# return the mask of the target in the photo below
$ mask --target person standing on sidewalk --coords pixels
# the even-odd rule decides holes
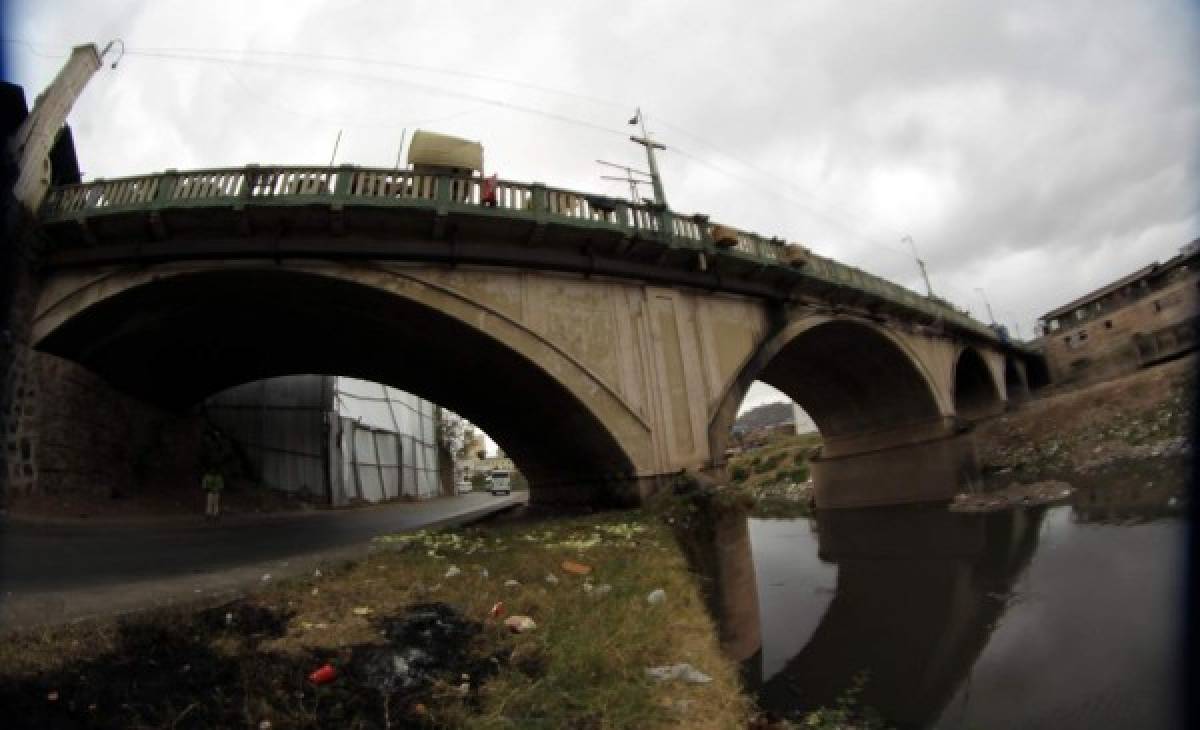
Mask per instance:
[[[210,519],[217,519],[220,514],[220,494],[224,487],[224,480],[222,475],[215,469],[209,469],[204,475],[202,479],[202,487],[206,494],[207,499],[206,504],[206,517]]]

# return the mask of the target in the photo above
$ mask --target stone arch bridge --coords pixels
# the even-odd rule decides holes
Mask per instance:
[[[969,422],[998,412],[1028,392],[1028,366],[1037,356],[944,304],[798,247],[665,209],[533,184],[500,181],[485,204],[480,180],[351,167],[254,167],[167,173],[52,188],[38,212],[45,264],[30,337],[35,348],[79,363],[129,395],[181,410],[226,387],[263,377],[306,372],[347,374],[404,388],[459,412],[498,438],[530,478],[534,499],[622,501],[639,498],[682,469],[719,470],[737,408],[751,383],[761,379],[788,394],[812,416],[825,440],[814,470],[820,507],[857,506],[947,498],[975,466]]]

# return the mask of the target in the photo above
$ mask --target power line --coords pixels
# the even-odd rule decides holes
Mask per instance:
[[[488,105],[543,117],[613,135],[624,137],[626,133],[591,122],[536,108],[492,98],[400,78],[354,73],[348,71],[271,63],[246,59],[237,59],[164,52],[153,52],[131,49],[125,55],[211,63],[255,66],[264,68],[300,71],[317,74],[334,74],[363,81],[386,84],[395,84],[418,88],[432,94],[481,102]]]
[[[307,53],[253,49],[211,49],[180,47],[173,48],[147,47],[138,50],[145,52],[178,52],[202,54],[221,54],[250,55],[285,58],[300,58],[323,61],[383,66],[472,79],[504,84],[516,87],[573,98],[592,103],[617,108],[628,108],[627,103],[597,97],[566,90],[513,79],[472,72],[428,66],[414,63],[334,54]]]
[[[628,108],[623,103],[545,86],[483,74],[438,68],[403,62],[338,55],[262,50],[236,51],[231,49],[167,48],[127,48],[126,55],[306,72],[320,74],[333,74],[374,83],[397,84],[419,89],[435,95],[478,101],[485,105],[521,112],[608,134],[626,136],[624,132],[591,122],[538,108],[400,78],[357,73],[344,69],[316,68],[290,64],[272,63],[245,57],[251,55],[289,59],[304,59],[384,66],[475,79],[569,97],[607,106]],[[776,197],[798,205],[858,240],[907,258],[908,254],[900,249],[883,243],[853,228],[830,214],[777,189],[746,178],[672,144],[677,153],[726,177],[742,182]],[[816,202],[832,209],[834,205],[793,184],[781,176],[763,170],[723,151],[714,144],[666,120],[659,120],[663,124],[676,130],[759,175],[774,179],[793,192],[799,192]],[[3,42],[24,45],[37,55],[42,55],[31,42],[20,39],[3,39]],[[439,121],[472,112],[477,109],[427,121]],[[851,217],[866,221],[865,216],[856,216],[852,211],[843,211]],[[236,54],[242,57],[224,57],[212,54]],[[241,86],[253,97],[254,93],[238,80]],[[290,113],[304,114],[295,110],[286,110]]]
[[[34,43],[20,39],[0,39],[1,42],[6,44],[26,46],[33,55],[45,58],[50,58],[59,59],[69,57],[69,52],[60,54],[52,53],[46,53],[38,50]]]
[[[293,108],[285,104],[263,98],[261,94],[255,91],[228,69],[223,69],[225,77],[243,90],[250,101],[266,108],[285,112],[289,115],[323,123],[334,124],[352,128],[393,128],[397,126],[416,126],[446,121],[475,113],[486,107],[486,104],[480,104],[464,110],[441,116],[397,121],[393,119],[375,122],[353,122],[344,119],[312,114],[306,111]],[[356,115],[354,119],[360,119]]]
[[[605,106],[629,108],[625,103],[542,85],[485,74],[433,67],[405,62],[343,55],[251,49],[247,50],[225,49],[145,47],[127,50],[128,54],[148,57],[255,66],[274,69],[289,69],[319,73],[333,73],[366,81],[403,84],[435,94],[480,101],[488,105],[519,111],[611,134],[625,134],[598,124],[527,106],[398,78],[355,73],[342,69],[314,68],[257,61],[247,56],[255,56],[362,64],[406,69],[493,82],[578,99]],[[668,120],[660,119],[660,123],[685,135],[756,174],[771,178],[820,205],[832,209],[837,206],[818,197],[778,175],[761,169],[721,149],[716,145]],[[878,241],[836,219],[829,213],[780,193],[775,189],[755,185],[759,188],[796,204],[866,243],[890,250],[899,255],[907,255],[901,250]],[[685,152],[673,145],[680,154],[721,174],[745,183],[751,182],[694,154]],[[14,39],[5,42],[19,43],[36,52],[33,44],[23,40]],[[866,217],[844,210],[848,217],[870,223]],[[334,121],[296,111],[284,110],[321,121]],[[238,55],[232,58],[213,54]],[[443,121],[442,117],[429,121]],[[242,88],[253,94],[241,83]]]

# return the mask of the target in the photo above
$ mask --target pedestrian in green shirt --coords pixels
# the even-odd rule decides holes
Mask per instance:
[[[224,480],[222,475],[213,469],[204,474],[202,481],[202,487],[207,496],[206,511],[206,518],[215,519],[219,517],[220,511],[219,500],[220,494],[224,487]]]

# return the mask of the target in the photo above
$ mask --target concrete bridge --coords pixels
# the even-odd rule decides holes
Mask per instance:
[[[820,507],[858,506],[947,498],[975,467],[969,422],[999,411],[1028,392],[1027,364],[1037,356],[944,304],[793,245],[650,204],[639,204],[531,183],[498,181],[493,202],[480,179],[358,167],[252,167],[164,173],[51,188],[37,213],[45,263],[29,341],[34,348],[78,363],[126,393],[164,407],[184,409],[218,390],[257,378],[296,373],[335,373],[383,382],[427,397],[468,417],[499,440],[528,475],[536,500],[630,501],[684,469],[720,471],[735,413],[752,381],[763,380],[792,397],[812,416],[825,440],[814,469]]]

